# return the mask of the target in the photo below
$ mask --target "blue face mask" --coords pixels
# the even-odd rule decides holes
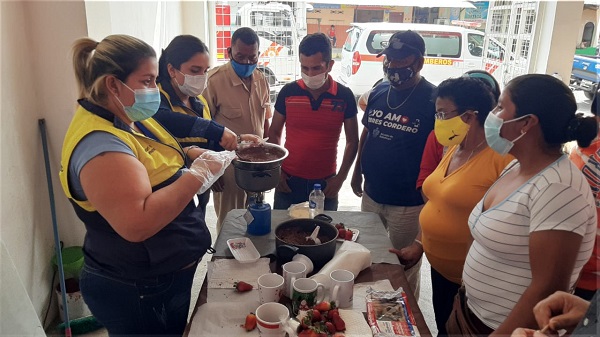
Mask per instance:
[[[239,77],[244,78],[250,77],[257,66],[257,64],[241,64],[232,59],[231,60],[231,64],[235,72]]]
[[[521,135],[512,141],[511,141],[500,136],[500,131],[503,125],[509,123],[514,122],[529,116],[529,115],[522,116],[518,118],[507,121],[505,121],[491,112],[490,112],[487,117],[484,124],[484,129],[485,133],[486,141],[490,148],[501,155],[507,155],[514,145],[514,143],[524,136],[527,133],[522,131]]]
[[[137,89],[133,90],[121,81],[128,89],[134,92],[135,98],[134,102],[132,106],[124,106],[118,97],[117,98],[121,104],[128,118],[133,122],[145,120],[155,115],[159,108],[161,102],[159,89],[155,88]]]

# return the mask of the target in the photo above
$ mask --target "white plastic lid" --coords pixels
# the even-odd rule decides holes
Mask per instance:
[[[249,238],[245,237],[230,239],[227,242],[228,246],[234,257],[237,260],[241,263],[249,263],[258,261],[260,259],[260,255],[253,243]]]

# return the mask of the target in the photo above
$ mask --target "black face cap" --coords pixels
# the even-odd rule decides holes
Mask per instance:
[[[422,57],[425,53],[425,43],[422,37],[416,32],[409,30],[406,31],[394,33],[389,40],[386,48],[380,52],[377,56],[386,55],[390,59],[403,59],[411,55]]]

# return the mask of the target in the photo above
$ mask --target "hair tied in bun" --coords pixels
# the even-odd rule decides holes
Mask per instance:
[[[569,122],[566,135],[568,139],[573,140],[577,139],[577,132],[581,124],[584,119],[582,114],[576,114]]]

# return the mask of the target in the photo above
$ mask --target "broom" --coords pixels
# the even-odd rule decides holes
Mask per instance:
[[[61,291],[65,322],[59,325],[59,330],[64,331],[65,337],[72,337],[72,333],[80,334],[96,330],[102,327],[93,316],[85,317],[70,321],[69,317],[66,294],[65,278],[64,274],[62,256],[62,252],[58,230],[52,182],[46,133],[45,119],[39,119],[38,122],[41,134],[46,173],[48,188],[55,245],[59,278],[59,282]]]

